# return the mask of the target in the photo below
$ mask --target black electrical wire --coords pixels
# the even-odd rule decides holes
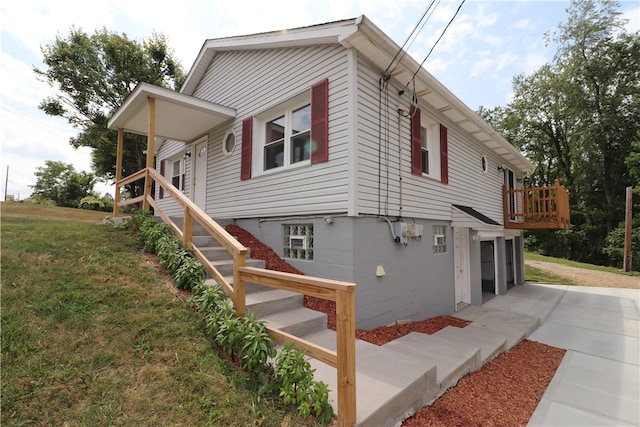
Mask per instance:
[[[432,0],[423,13],[420,19],[416,24],[411,32],[403,44],[397,52],[388,66],[383,73],[383,75],[390,74],[390,71],[389,71],[397,58],[399,64],[403,57],[406,53],[406,49],[405,51],[404,48],[417,30],[416,37],[422,29],[428,20],[428,19],[422,22],[436,0]],[[402,55],[398,60],[398,56],[402,53]],[[420,30],[417,28],[420,27]],[[395,67],[391,71],[392,72]]]
[[[431,54],[448,29],[449,27],[456,17],[461,9],[466,0],[462,0],[455,13],[451,19],[443,30],[439,37],[431,48],[426,56],[418,68],[412,76],[412,81],[417,74]],[[410,82],[408,82],[407,85],[408,86]]]
[[[387,74],[392,74],[404,57],[408,52],[412,45],[415,41],[420,33],[428,22],[440,3],[440,0],[437,0],[436,4],[431,11],[429,15],[421,24],[420,28],[411,42],[405,47],[406,41],[402,48],[402,55],[398,59],[396,64]],[[436,0],[433,0],[432,1],[427,9],[427,13],[432,6]]]

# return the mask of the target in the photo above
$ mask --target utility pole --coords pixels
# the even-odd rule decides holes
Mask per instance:
[[[630,272],[631,270],[632,259],[631,250],[632,218],[632,187],[630,186],[626,188],[626,200],[625,223],[625,228],[624,251],[624,272]]]
[[[5,190],[4,199],[5,203],[7,201],[7,197],[8,191],[7,192],[8,187],[8,183],[9,169],[9,165],[7,165],[6,177],[5,184]]]

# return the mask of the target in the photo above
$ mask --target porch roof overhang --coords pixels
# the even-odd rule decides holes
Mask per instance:
[[[504,229],[501,224],[471,207],[453,204],[452,205],[452,227],[467,228],[480,231],[500,231]]]
[[[140,83],[115,112],[108,123],[108,128],[117,130],[122,128],[125,132],[142,135],[147,135],[149,131],[149,98],[155,99],[155,137],[160,138],[189,142],[204,134],[211,129],[237,116],[234,109],[147,83]]]

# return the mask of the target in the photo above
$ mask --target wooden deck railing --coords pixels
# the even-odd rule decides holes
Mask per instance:
[[[156,185],[164,189],[165,194],[172,197],[184,211],[184,221],[182,229],[167,216],[150,194],[123,201],[116,200],[114,207],[114,216],[119,216],[119,207],[141,202],[154,208],[155,213],[171,226],[175,234],[182,240],[184,247],[192,248],[197,259],[202,263],[213,278],[231,297],[238,315],[244,314],[246,306],[246,283],[250,282],[304,294],[336,302],[336,330],[337,350],[333,351],[298,337],[268,326],[269,333],[277,343],[290,343],[308,355],[337,369],[338,420],[339,426],[352,426],[356,420],[355,319],[355,284],[250,267],[246,266],[247,249],[153,168],[146,168],[116,182],[116,194],[126,184],[144,179],[146,192],[151,188],[149,182],[155,181]],[[192,229],[194,220],[231,253],[234,260],[233,283],[229,283],[225,278],[192,243]]]
[[[569,199],[567,190],[556,179],[554,185],[550,186],[509,189],[503,185],[504,223],[504,227],[511,229],[570,229]]]

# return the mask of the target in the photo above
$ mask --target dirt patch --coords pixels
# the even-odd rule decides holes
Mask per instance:
[[[600,287],[623,288],[640,289],[640,276],[631,276],[595,270],[591,270],[587,269],[548,262],[540,261],[526,260],[525,263],[531,266],[570,280],[579,285],[585,286]]]

